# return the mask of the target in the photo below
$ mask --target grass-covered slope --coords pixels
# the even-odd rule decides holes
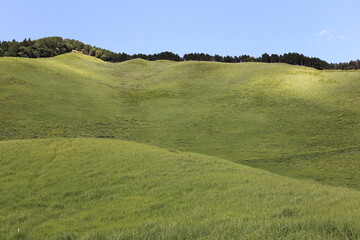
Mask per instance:
[[[360,239],[360,223],[358,219],[360,212],[360,192],[344,188],[330,187],[280,176],[261,170],[251,168],[222,159],[196,154],[168,150],[120,140],[100,139],[49,139],[45,140],[17,140],[0,142],[0,239],[252,239]]]
[[[0,140],[58,137],[100,137],[125,139],[157,146],[210,155],[262,168],[293,177],[314,179],[327,183],[360,189],[359,151],[360,143],[360,71],[319,71],[309,68],[279,64],[268,64],[254,63],[232,64],[201,62],[183,62],[179,63],[164,61],[148,62],[140,59],[116,64],[108,63],[77,53],[69,53],[54,58],[42,59],[0,58]]]

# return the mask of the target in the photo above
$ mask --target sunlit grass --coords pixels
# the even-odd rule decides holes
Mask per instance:
[[[202,155],[167,150],[119,140],[93,139],[51,139],[47,140],[0,141],[0,183],[1,187],[0,204],[0,239],[278,239],[356,239],[360,237],[360,227],[358,219],[360,212],[359,192],[343,188],[328,187],[305,181],[295,180],[237,164],[226,160]]]
[[[149,144],[161,147],[206,154],[267,169],[278,173],[296,177],[294,164],[287,164],[289,169],[283,172],[276,170],[277,158],[291,158],[307,154],[340,150],[346,148],[356,148],[360,146],[360,118],[358,104],[360,100],[360,71],[319,71],[314,69],[283,64],[268,64],[256,63],[232,64],[201,62],[180,62],[160,61],[150,62],[139,59],[117,64],[107,63],[94,58],[77,53],[71,53],[52,58],[42,59],[0,58],[0,113],[0,140],[60,137],[93,137],[125,139]],[[360,188],[360,183],[355,180],[351,183],[340,174],[332,184]],[[322,175],[312,170],[310,165],[309,173],[302,176],[329,183]],[[332,157],[333,161],[342,164],[342,159],[346,158],[346,153],[340,158]],[[324,172],[332,172],[330,164],[323,164]],[[316,154],[312,154],[312,160],[319,162]],[[273,164],[263,164],[265,160],[273,160]],[[351,164],[346,167],[357,169],[356,165]]]
[[[204,62],[180,62],[160,61],[150,62],[139,59],[112,64],[76,52],[46,59],[0,58],[0,176],[0,239],[244,239],[359,239],[359,213],[360,163],[360,71],[319,71],[314,69],[283,64],[243,63],[231,64]],[[296,180],[240,165],[244,164],[301,180]]]

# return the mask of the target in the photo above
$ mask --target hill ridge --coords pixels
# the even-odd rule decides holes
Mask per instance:
[[[188,53],[181,57],[177,54],[167,51],[155,54],[137,54],[131,55],[124,53],[116,53],[108,50],[85,44],[77,40],[69,39],[64,39],[58,36],[53,37],[47,37],[35,40],[25,39],[21,42],[14,41],[4,41],[0,42],[0,57],[4,56],[21,57],[33,58],[46,57],[50,57],[70,52],[80,52],[110,62],[120,62],[135,58],[141,58],[153,61],[161,59],[165,60],[180,61],[192,60],[224,62],[232,63],[241,62],[261,62],[272,63],[280,62],[289,64],[313,67],[317,69],[342,69],[347,70],[360,68],[360,61],[358,60],[345,63],[329,63],[316,57],[308,57],[298,53],[284,53],[283,55],[273,54],[270,55],[266,53],[257,58],[248,55],[234,56],[229,56],[211,55],[203,53]]]

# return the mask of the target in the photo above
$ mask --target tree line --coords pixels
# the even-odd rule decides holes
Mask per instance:
[[[257,58],[249,55],[231,56],[210,55],[205,53],[189,53],[181,57],[177,54],[168,51],[155,54],[135,54],[131,55],[124,53],[117,53],[101,48],[85,44],[77,40],[69,39],[64,39],[60,37],[47,37],[36,40],[26,39],[20,42],[15,40],[11,41],[0,41],[0,57],[22,57],[33,58],[52,57],[75,50],[94,57],[110,62],[121,62],[137,58],[139,58],[151,61],[160,60],[185,61],[209,61],[231,63],[254,62],[277,63],[284,63],[311,67],[322,70],[323,69],[339,69],[343,70],[360,69],[360,60],[341,63],[330,63],[315,57],[308,57],[298,53],[286,53],[282,55],[272,54],[270,55],[266,53]]]

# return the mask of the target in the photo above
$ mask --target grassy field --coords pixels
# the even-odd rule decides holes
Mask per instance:
[[[139,59],[113,64],[77,53],[70,53],[51,58],[33,59],[0,57],[0,239],[157,239],[355,239],[360,238],[359,212],[360,168],[360,71],[321,71],[304,67],[281,64],[248,63],[234,64],[207,62],[180,62],[160,61],[150,62]]]
[[[238,164],[222,159],[196,154],[163,149],[121,140],[101,139],[77,139],[18,140],[0,142],[1,161],[0,191],[0,239],[7,239],[199,239],[360,239],[360,223],[358,219],[360,212],[360,192],[346,188],[328,187],[308,181],[296,180]]]
[[[121,139],[144,143],[160,147],[210,155],[272,171],[293,177],[314,179],[324,183],[360,189],[360,171],[358,157],[360,153],[360,76],[360,71],[319,71],[309,68],[280,64],[267,64],[255,63],[231,64],[200,62],[175,62],[163,61],[149,62],[139,59],[117,64],[107,63],[76,52],[46,59],[0,58],[0,135],[0,139],[4,140],[61,137],[88,137]]]

